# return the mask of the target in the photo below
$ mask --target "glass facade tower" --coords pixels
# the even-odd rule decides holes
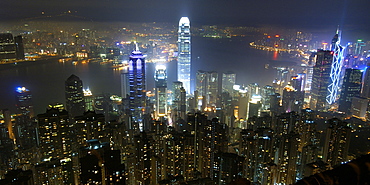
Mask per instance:
[[[190,22],[188,18],[189,17],[182,17],[179,22],[178,39],[178,81],[182,82],[185,89],[187,93],[190,93],[190,79],[191,59],[191,43],[190,26]]]
[[[137,49],[131,53],[129,61],[129,84],[130,88],[129,97],[129,107],[132,120],[132,125],[131,125],[134,130],[138,130],[143,131],[144,127],[143,120],[143,115],[145,114],[146,102],[146,91],[145,68],[145,59],[142,53]]]

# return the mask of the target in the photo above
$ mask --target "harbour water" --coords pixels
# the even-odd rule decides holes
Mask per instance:
[[[48,104],[58,102],[65,103],[64,81],[72,74],[77,75],[83,82],[84,88],[90,88],[93,94],[107,93],[121,95],[121,82],[120,78],[122,71],[118,68],[112,68],[112,63],[101,64],[97,62],[93,62],[85,63],[81,62],[73,63],[70,61],[61,62],[57,59],[48,59],[50,60],[39,62],[34,62],[31,64],[11,66],[0,66],[0,85],[1,89],[0,98],[0,109],[10,109],[13,113],[15,110],[15,99],[14,92],[17,86],[26,86],[32,93],[35,112],[37,114],[44,113]],[[220,73],[230,71],[236,72],[237,77],[236,82],[241,85],[245,85],[256,82],[262,86],[270,84],[274,78],[275,74],[273,70],[266,70],[263,66],[271,60],[282,60],[281,55],[277,53],[258,50],[249,47],[250,38],[213,39],[209,38],[194,37],[192,40],[192,82],[194,82],[195,74],[197,70],[216,71]],[[169,86],[171,82],[176,80],[176,61],[167,63],[168,78]],[[153,88],[154,80],[154,64],[147,64],[147,85],[149,89]]]

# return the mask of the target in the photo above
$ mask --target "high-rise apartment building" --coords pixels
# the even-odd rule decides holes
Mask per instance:
[[[190,22],[188,18],[189,17],[182,17],[179,22],[178,39],[178,68],[177,72],[178,76],[177,80],[183,82],[183,86],[188,94],[192,92],[190,90],[191,64],[191,41],[190,26]]]
[[[73,73],[65,82],[65,89],[66,105],[66,109],[73,120],[74,116],[78,116],[82,115],[85,110],[85,106],[83,88],[83,84],[81,79],[75,75]]]
[[[328,97],[329,91],[328,93],[328,88],[330,81],[330,76],[331,68],[333,60],[333,56],[334,52],[327,50],[318,50],[317,53],[316,62],[314,68],[312,80],[311,99],[310,104],[310,108],[314,110],[320,110],[318,111],[326,110],[328,107],[328,103],[326,100],[327,95]]]
[[[66,110],[50,109],[43,114],[38,114],[39,132],[39,143],[41,155],[41,159],[57,158],[70,157],[70,154],[72,154],[73,132],[74,134],[72,123],[70,122],[68,113]]]
[[[343,121],[336,118],[334,118],[327,121],[328,126],[326,130],[326,136],[324,141],[323,158],[324,162],[328,163],[331,167],[338,165],[342,162],[346,162],[347,161],[349,145],[351,136],[351,129],[347,124],[347,123]]]

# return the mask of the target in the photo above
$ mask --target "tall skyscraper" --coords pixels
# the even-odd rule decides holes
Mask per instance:
[[[368,63],[365,71],[364,78],[363,86],[361,94],[361,97],[368,98],[370,98],[370,63]]]
[[[129,61],[129,82],[130,86],[129,103],[130,115],[132,119],[132,129],[139,131],[143,131],[144,128],[143,117],[145,113],[146,105],[146,88],[145,63],[145,59],[142,53],[136,45],[136,49],[131,53]]]
[[[156,66],[155,78],[156,96],[156,116],[158,117],[162,117],[166,115],[167,113],[167,92],[166,94],[167,88],[167,80],[166,67],[162,65],[157,65],[159,66]]]
[[[328,94],[326,98],[327,103],[330,105],[334,103],[337,100],[339,87],[341,79],[342,64],[344,48],[340,45],[340,34],[338,29],[337,32],[332,41],[331,49],[333,53],[333,59],[331,66],[330,79],[330,83],[328,87]]]
[[[333,51],[325,50],[318,50],[317,52],[316,63],[314,67],[312,81],[311,97],[310,106],[311,109],[320,111],[325,110],[328,108],[328,101],[327,103],[326,98],[328,95],[328,87],[330,82],[330,78],[331,68],[333,60]]]
[[[72,119],[76,116],[78,116],[82,115],[85,110],[84,105],[85,107],[83,88],[82,80],[78,77],[76,75],[72,74],[65,82],[65,90],[66,104],[66,108],[68,112]]]
[[[16,106],[20,114],[27,116],[30,118],[34,116],[33,106],[32,101],[32,96],[30,90],[25,87],[17,87],[16,92],[15,90],[16,96]]]
[[[199,95],[203,97],[203,105],[206,106],[210,108],[215,107],[217,107],[218,103],[219,96],[218,89],[218,73],[214,71],[210,71],[210,72],[199,70],[196,75],[196,80],[197,78],[196,85],[196,90],[198,91]]]
[[[358,69],[354,69],[348,68],[350,69],[346,69],[344,77],[343,82],[341,93],[339,101],[339,111],[342,111],[348,113],[350,112],[352,102],[352,98],[360,95],[360,93],[362,85],[362,71]]]
[[[178,71],[177,69],[178,75],[178,81],[179,81],[183,82],[183,86],[188,94],[191,93],[190,88],[190,80],[191,60],[191,41],[190,26],[190,22],[188,18],[189,17],[182,17],[179,22],[178,39]]]
[[[225,92],[229,93],[230,96],[233,96],[233,86],[235,85],[236,79],[236,74],[233,72],[227,72],[222,74],[222,93]]]

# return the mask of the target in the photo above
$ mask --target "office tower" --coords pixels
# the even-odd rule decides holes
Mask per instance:
[[[299,108],[293,111],[298,111],[302,109],[303,107],[305,95],[305,89],[307,82],[307,74],[303,73],[300,73],[295,76],[292,76],[291,78],[291,82],[290,82],[294,88],[295,88],[297,92],[296,94],[296,98],[297,108]]]
[[[146,72],[145,59],[142,53],[140,52],[138,47],[136,45],[136,49],[131,53],[129,60],[129,82],[130,86],[129,103],[130,114],[132,121],[132,128],[137,131],[142,131],[147,128],[144,128],[144,115],[146,111]]]
[[[16,47],[15,47],[13,35],[10,33],[0,33],[0,60],[6,60],[11,59],[15,60],[17,58],[16,53]]]
[[[126,73],[122,73],[121,76],[121,94],[122,98],[128,98],[130,93],[129,76],[128,78],[129,73],[125,72]]]
[[[178,115],[182,118],[183,118],[184,120],[187,109],[186,100],[186,91],[184,87],[181,87],[180,90],[180,96],[179,107],[178,111],[179,111]]]
[[[87,111],[93,111],[94,109],[94,98],[90,89],[83,89],[84,97],[85,107],[84,105],[85,109],[85,113]]]
[[[181,88],[183,88],[183,83],[179,81],[175,81],[177,82],[173,82],[172,87],[172,107],[171,116],[173,121],[177,121],[179,117],[178,112],[179,111],[181,107],[180,103],[181,97]]]
[[[85,106],[83,90],[83,84],[81,79],[75,75],[73,73],[65,82],[65,89],[66,105],[66,109],[71,117],[69,118],[73,119],[76,116],[82,115],[85,110]]]
[[[234,93],[233,86],[235,85],[236,79],[236,74],[233,72],[227,72],[222,74],[222,93],[226,92],[229,93],[230,96],[233,97],[233,91]]]
[[[314,68],[312,80],[311,99],[310,104],[310,108],[314,110],[323,111],[328,109],[328,103],[326,97],[328,96],[329,92],[328,93],[328,88],[330,81],[330,74],[333,60],[333,56],[334,52],[333,51],[323,50],[319,50],[317,51],[317,55],[316,62]]]
[[[182,17],[179,22],[178,39],[178,67],[177,72],[178,77],[177,80],[183,82],[183,86],[188,94],[192,93],[191,92],[190,86],[191,68],[191,41],[190,26],[190,22],[188,18],[189,17]]]
[[[196,90],[198,91],[199,95],[203,97],[203,105],[209,111],[213,111],[218,105],[219,96],[218,89],[218,73],[214,71],[209,71],[211,72],[199,70],[196,75],[196,80],[197,78],[196,85]]]
[[[195,88],[197,92],[199,97],[202,97],[200,98],[201,102],[201,108],[199,109],[203,110],[205,109],[207,100],[207,95],[206,97],[207,91],[206,87],[207,85],[207,73],[206,71],[198,70],[196,74],[196,86]]]
[[[312,88],[312,84],[313,70],[313,66],[315,65],[316,57],[316,52],[312,52],[309,58],[308,65],[306,69],[306,74],[307,72],[306,78],[305,91],[306,93],[310,93]]]
[[[363,82],[363,86],[361,94],[361,97],[368,98],[370,98],[370,63],[368,63],[364,74]]]
[[[351,69],[349,68],[345,70],[345,73],[339,101],[339,106],[338,110],[347,113],[345,114],[350,114],[350,111],[352,102],[352,98],[360,95],[362,84],[362,71],[358,69]]]
[[[37,117],[39,125],[39,143],[41,155],[41,159],[60,158],[69,157],[72,152],[73,135],[74,133],[73,124],[70,122],[68,113],[66,110],[50,109],[43,114],[39,114]]]
[[[256,83],[252,83],[248,85],[248,91],[251,97],[254,95],[260,95],[260,88],[258,84]]]
[[[332,40],[331,51],[333,52],[333,56],[331,66],[330,79],[330,83],[328,87],[328,94],[326,98],[327,103],[330,105],[336,102],[337,99],[340,86],[342,68],[342,64],[344,48],[340,45],[340,38],[341,40],[340,34],[338,29],[336,34]]]
[[[30,90],[29,90],[25,87],[17,87],[16,92],[15,90],[16,98],[16,106],[19,112],[20,113],[30,118],[34,116],[33,106],[32,101],[32,96]]]
[[[36,135],[37,125],[32,118],[34,115],[31,92],[26,88],[24,87],[18,87],[15,92],[16,96],[16,106],[19,113],[15,118],[15,126],[14,124],[10,131],[14,131],[15,140],[17,144],[18,147],[23,150],[27,150],[35,146],[36,146]]]
[[[270,108],[271,114],[272,116],[277,115],[278,115],[283,112],[282,107],[280,105],[281,99],[281,95],[278,93],[274,93],[276,94],[270,95]]]
[[[260,116],[260,112],[262,105],[261,100],[261,96],[259,95],[252,95],[249,102],[248,107],[248,113],[247,118],[249,118],[255,116]]]
[[[327,163],[332,167],[333,167],[342,163],[340,162],[345,162],[349,159],[347,159],[349,146],[351,135],[351,129],[347,124],[347,123],[343,121],[336,118],[334,118],[327,121],[327,123],[326,136],[324,142],[323,157],[323,161]]]
[[[352,116],[365,120],[366,118],[368,121],[370,117],[369,113],[370,109],[368,108],[369,104],[369,99],[367,98],[356,96],[354,97],[352,97],[351,108],[350,113],[351,111]]]
[[[264,86],[261,90],[261,94],[262,100],[261,98],[262,102],[261,101],[262,105],[262,110],[270,110],[271,108],[270,102],[271,98],[272,97],[270,96],[275,94],[275,90],[272,86],[268,85]]]
[[[162,117],[167,115],[167,76],[166,67],[162,65],[158,65],[157,64],[154,79],[155,77],[156,96],[156,109],[155,111],[157,119],[158,117]]]
[[[15,48],[16,52],[16,59],[25,59],[24,50],[24,48],[22,36],[18,35],[20,36],[15,36],[14,39]]]
[[[294,105],[296,105],[296,93],[297,95],[296,89],[289,84],[285,86],[283,91],[282,104],[284,112],[288,112],[295,111],[295,109],[296,109]]]

